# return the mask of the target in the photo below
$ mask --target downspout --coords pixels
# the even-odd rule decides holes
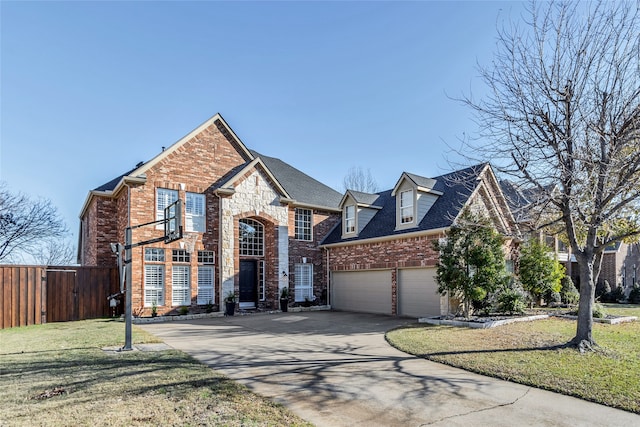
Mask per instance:
[[[222,237],[223,231],[223,222],[222,195],[217,194],[219,202],[219,210],[218,227],[219,233],[218,240],[218,264],[219,272],[218,276],[220,293],[219,291],[219,311],[223,311],[223,266],[222,247],[223,241]]]
[[[330,300],[331,302],[330,282],[331,284],[330,267],[330,248],[326,248],[326,266],[327,272],[326,270],[327,284],[327,300],[325,303],[329,306],[331,305]]]

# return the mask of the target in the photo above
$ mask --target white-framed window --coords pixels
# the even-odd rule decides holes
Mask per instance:
[[[198,266],[197,274],[198,286],[197,300],[197,304],[200,305],[212,304],[215,302],[214,279],[214,266]]]
[[[414,201],[413,190],[405,190],[400,193],[400,220],[401,224],[408,224],[414,222]]]
[[[264,232],[262,224],[252,219],[239,219],[239,254],[246,256],[263,256],[264,252]]]
[[[296,208],[295,211],[295,239],[299,240],[310,241],[312,240],[312,209]]]
[[[186,195],[185,218],[185,229],[189,232],[205,232],[205,194],[191,193],[187,192]]]
[[[145,253],[144,260],[147,262],[165,262],[165,253],[164,249],[160,248],[145,248]]]
[[[201,250],[203,251],[198,251],[198,263],[201,264],[214,264],[215,262],[215,255],[214,251]]]
[[[172,268],[172,305],[190,305],[190,266],[174,265]]]
[[[345,207],[345,214],[344,218],[345,226],[344,231],[345,229],[345,233],[354,233],[355,231],[355,205],[349,205]]]
[[[150,307],[154,305],[160,306],[164,306],[164,264],[152,264],[144,266],[144,303],[145,307]]]
[[[313,264],[295,264],[295,301],[300,302],[305,301],[305,299],[313,300]]]
[[[190,253],[183,249],[176,249],[172,250],[172,261],[175,262],[179,262],[190,263],[191,259],[190,258]]]
[[[170,205],[178,200],[178,191],[162,188],[156,188],[156,220],[164,220],[164,209]],[[163,224],[158,224],[157,227],[159,229],[163,229]]]

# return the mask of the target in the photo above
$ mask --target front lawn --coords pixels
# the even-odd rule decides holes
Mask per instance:
[[[615,325],[594,324],[594,338],[601,348],[598,352],[587,354],[561,347],[575,335],[576,321],[551,318],[545,320],[512,324],[491,329],[477,329],[422,325],[397,329],[387,333],[386,337],[390,344],[402,351],[432,360],[483,374],[566,394],[640,414],[640,321]],[[640,306],[605,305],[609,314],[640,317]]]
[[[111,346],[122,346],[124,342],[124,323],[103,319],[65,323],[56,323],[4,330],[0,332],[0,426],[31,426],[35,425],[58,426],[80,425],[121,426],[160,425],[164,426],[215,425],[237,426],[266,425],[310,425],[281,406],[254,394],[244,387],[219,374],[179,351],[105,353],[101,348]],[[159,342],[154,336],[134,327],[133,344]]]

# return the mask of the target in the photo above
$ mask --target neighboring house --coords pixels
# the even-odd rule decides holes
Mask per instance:
[[[507,181],[500,182],[504,194],[523,234],[536,237],[545,242],[547,246],[551,248],[555,257],[565,266],[566,272],[578,287],[580,282],[579,271],[575,257],[571,253],[571,248],[560,239],[557,234],[551,234],[547,231],[536,229],[528,215],[529,208],[534,203],[537,192],[529,189],[521,189],[511,182]],[[623,286],[627,295],[640,276],[640,253],[640,244],[617,243],[608,247],[604,251],[600,274],[596,286],[596,294],[600,293],[604,286],[606,280],[612,288],[616,286]]]
[[[183,199],[184,239],[166,245],[162,242],[133,249],[131,282],[134,314],[149,314],[152,306],[157,305],[160,315],[184,306],[211,304],[223,308],[223,299],[230,291],[236,294],[241,308],[277,309],[280,289],[288,286],[297,302],[326,294],[327,272],[324,256],[317,243],[340,221],[339,193],[280,160],[262,155],[247,148],[218,113],[149,162],[137,164],[133,169],[90,192],[80,214],[78,262],[87,266],[109,266],[117,263],[109,243],[124,242],[124,228],[163,219],[163,209],[178,198]],[[152,226],[133,229],[133,243],[163,236],[162,226]]]
[[[620,242],[605,249],[601,270],[597,286],[597,291],[604,286],[604,280],[608,282],[611,288],[615,286],[622,286],[626,296],[628,296],[632,288],[636,285],[640,285],[640,243],[628,243]]]
[[[331,273],[331,304],[336,309],[420,317],[446,314],[454,307],[449,307],[449,299],[437,294],[436,265],[439,254],[435,251],[433,243],[443,237],[465,207],[490,217],[497,230],[509,239],[504,243],[507,260],[513,261],[517,244],[518,229],[494,174],[487,163],[433,178],[427,178],[404,172],[393,189],[373,194],[347,190],[340,203],[342,221],[320,244],[326,251],[327,267]]]

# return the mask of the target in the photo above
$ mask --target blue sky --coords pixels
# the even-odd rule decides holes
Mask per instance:
[[[475,63],[489,64],[495,46],[496,26],[510,18],[519,19],[523,5],[513,2],[0,2],[1,34],[0,177],[13,190],[53,200],[73,234],[77,233],[78,215],[89,190],[149,159],[219,111],[248,148],[283,160],[342,192],[342,180],[352,166],[369,169],[382,190],[392,187],[403,171],[434,177],[452,169],[449,162],[458,160],[447,146],[459,147],[459,138],[477,131],[469,110],[449,98],[465,93],[483,94]]]

